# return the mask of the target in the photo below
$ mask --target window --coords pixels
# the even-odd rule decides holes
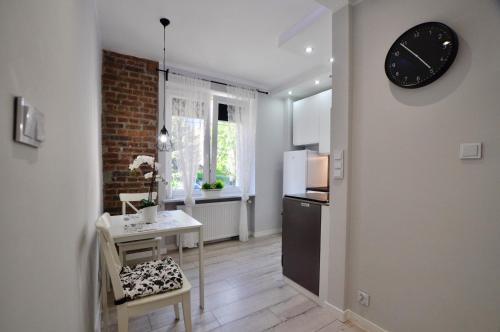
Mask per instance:
[[[170,101],[172,112],[172,128],[171,132],[173,140],[183,140],[191,144],[199,155],[199,160],[201,161],[197,167],[196,174],[196,178],[193,184],[193,189],[200,190],[205,178],[205,165],[208,164],[206,158],[204,158],[204,152],[209,150],[205,148],[205,138],[207,134],[207,127],[209,112],[205,115],[203,111],[205,105],[196,106],[197,112],[194,114],[186,115],[186,99],[173,97]],[[182,175],[180,169],[180,155],[181,151],[172,151],[171,157],[170,178],[170,185],[174,195],[181,195],[184,191],[184,187],[182,179]],[[186,130],[187,127],[194,128],[194,135],[187,135],[186,132],[191,132],[191,130]]]
[[[214,122],[212,136],[212,159],[210,177],[211,182],[218,180],[222,181],[225,187],[229,187],[236,186],[237,148],[237,129],[233,119],[234,117],[234,107],[217,101],[217,98],[214,103],[214,108],[218,111],[213,114]]]
[[[171,159],[171,167],[172,171],[171,184],[173,190],[178,191],[183,191],[184,189],[182,178],[179,165],[179,157],[180,151],[173,151]],[[196,136],[203,137],[204,119],[190,118],[186,119],[178,116],[172,116],[172,121],[175,129],[175,123],[179,121],[188,121],[192,123],[195,127],[197,131]],[[197,176],[194,182],[193,187],[195,189],[200,189],[203,182],[204,175],[203,150],[203,146],[200,146],[199,152],[201,157],[200,159],[202,162],[198,165],[197,170]],[[177,137],[181,136],[177,131],[173,130],[172,135]],[[203,139],[199,141],[203,143]]]
[[[237,126],[234,120],[235,109],[231,104],[231,100],[223,97],[213,96],[212,101],[212,106],[208,115],[201,114],[196,117],[187,117],[182,114],[182,107],[185,100],[178,98],[172,98],[169,102],[172,108],[172,128],[171,132],[174,142],[179,139],[183,139],[181,122],[184,121],[195,127],[196,131],[194,142],[198,145],[198,149],[202,162],[198,165],[196,178],[193,184],[194,194],[200,193],[201,186],[205,182],[214,182],[220,179],[224,184],[224,191],[239,191],[236,174],[237,172]],[[171,167],[167,168],[167,178],[170,178],[170,184],[173,196],[184,196],[184,190],[182,176],[179,166],[179,157],[180,151],[174,151],[171,155]]]

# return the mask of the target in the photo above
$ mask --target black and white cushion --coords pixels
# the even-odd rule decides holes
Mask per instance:
[[[163,293],[182,288],[183,282],[181,271],[179,267],[170,256],[163,259],[145,262],[137,265],[132,268],[128,266],[124,266],[119,274],[125,295],[125,301],[129,301],[143,297]]]

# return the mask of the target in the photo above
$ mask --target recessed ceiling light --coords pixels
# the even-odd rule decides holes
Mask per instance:
[[[447,46],[447,45],[451,44],[451,41],[445,41],[444,43],[443,41],[443,46]]]
[[[317,85],[319,85],[320,81],[319,80],[315,80],[314,84]]]
[[[292,95],[292,91],[288,91],[288,95]]]
[[[334,58],[332,56],[330,59],[330,63],[333,63],[334,62]]]
[[[308,46],[305,48],[305,52],[308,54],[311,54],[313,50],[314,49],[310,46]]]

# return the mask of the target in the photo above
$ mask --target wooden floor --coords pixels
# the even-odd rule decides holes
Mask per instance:
[[[237,241],[228,241],[205,246],[205,309],[203,313],[199,308],[197,249],[185,250],[183,270],[193,286],[192,293],[192,305],[193,331],[222,331],[253,332],[264,331],[311,332],[315,331],[326,332],[360,332],[363,331],[349,323],[344,324],[332,317],[328,310],[322,308],[284,283],[281,271],[281,235],[252,239],[245,243]],[[165,308],[137,318],[131,319],[129,323],[129,332],[150,332],[185,331],[183,320],[175,321],[173,307],[169,306]],[[116,331],[116,317],[114,309],[110,309],[110,331]],[[176,253],[171,253],[172,258],[178,260]]]

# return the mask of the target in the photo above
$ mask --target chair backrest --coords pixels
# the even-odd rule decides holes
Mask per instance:
[[[96,226],[98,230],[100,249],[105,261],[108,272],[110,277],[115,298],[115,300],[119,300],[125,297],[119,274],[122,268],[122,265],[116,250],[114,241],[109,230],[110,226],[109,213],[105,213],[96,221]]]
[[[126,206],[129,205],[136,213],[139,212],[137,208],[130,203],[131,202],[136,202],[140,201],[144,199],[148,199],[149,194],[147,193],[120,193],[119,196],[120,200],[122,203],[122,214],[125,215],[126,213]],[[157,193],[153,191],[152,196],[153,200],[157,198]]]

